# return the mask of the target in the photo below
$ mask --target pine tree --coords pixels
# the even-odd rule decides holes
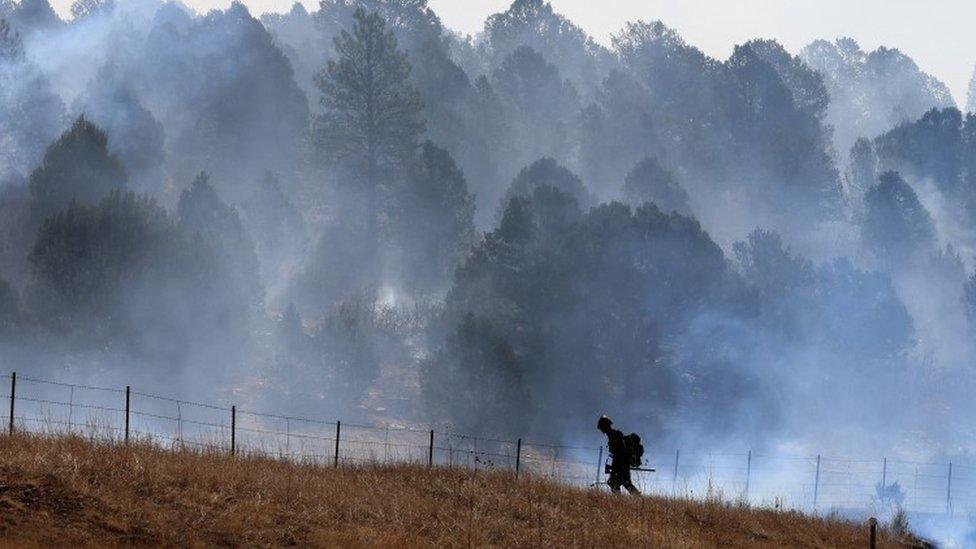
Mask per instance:
[[[326,112],[318,119],[318,134],[323,151],[335,160],[350,164],[363,175],[369,194],[375,196],[375,188],[381,177],[391,170],[410,163],[418,147],[418,138],[425,128],[420,116],[422,105],[419,94],[409,81],[411,68],[406,53],[398,49],[397,39],[380,16],[357,8],[352,32],[344,31],[334,41],[338,58],[329,61],[327,67],[316,76],[316,85],[322,94],[321,103]]]
[[[626,176],[624,187],[624,193],[628,201],[636,207],[648,201],[654,203],[664,212],[676,212],[687,215],[690,211],[688,194],[677,180],[672,172],[662,166],[656,158],[650,157],[644,157]]]
[[[936,242],[934,224],[930,214],[919,200],[916,193],[897,172],[889,171],[880,175],[878,184],[869,189],[865,197],[866,210],[861,229],[862,244],[883,263],[890,266],[897,266],[904,261],[908,261],[919,252],[932,252]]]
[[[390,212],[402,257],[402,265],[405,281],[411,288],[421,291],[437,290],[450,279],[451,274],[467,253],[475,238],[474,217],[474,197],[470,194],[463,174],[449,153],[427,141],[422,147],[417,168],[410,178],[399,190],[396,197],[396,209]]]
[[[178,202],[177,211],[180,227],[192,233],[198,234],[205,240],[213,244],[214,249],[218,252],[219,258],[228,268],[229,283],[248,300],[251,306],[256,308],[263,302],[264,296],[254,244],[246,232],[237,212],[220,198],[210,184],[206,173],[201,173],[195,179],[189,189],[183,191]]]
[[[102,130],[82,116],[77,119],[71,128],[48,148],[41,164],[31,175],[29,180],[32,220],[38,226],[45,219],[64,209],[73,201],[88,205],[96,204],[115,190],[124,189],[127,185],[127,177],[121,162],[108,151],[108,137]]]

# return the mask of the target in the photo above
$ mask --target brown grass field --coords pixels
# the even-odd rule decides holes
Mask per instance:
[[[811,547],[867,547],[867,526],[795,513],[752,509],[729,503],[613,496],[606,492],[566,487],[538,479],[516,478],[509,474],[408,466],[334,468],[188,451],[170,451],[146,444],[131,445],[92,443],[80,437],[44,437],[21,435],[0,438],[0,546],[115,546],[124,545],[211,546],[434,547]],[[878,547],[908,547],[912,543],[882,530]]]

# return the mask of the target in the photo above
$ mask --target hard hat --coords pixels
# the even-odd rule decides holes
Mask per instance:
[[[604,415],[599,418],[597,425],[598,429],[608,428],[613,424],[609,417]]]

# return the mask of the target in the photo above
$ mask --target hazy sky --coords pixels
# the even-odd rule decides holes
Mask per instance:
[[[618,31],[626,21],[659,19],[678,30],[685,39],[710,55],[724,59],[731,53],[733,45],[756,37],[777,39],[793,53],[816,38],[854,37],[867,50],[881,45],[896,47],[907,53],[926,71],[947,83],[961,106],[965,106],[968,84],[976,58],[976,3],[971,0],[611,0],[550,0],[554,7],[586,30],[599,41],[608,43],[610,34]],[[428,0],[447,26],[466,33],[477,33],[488,15],[505,9],[512,0]],[[284,11],[291,7],[293,0],[244,0],[253,12]],[[183,0],[187,4],[202,11],[229,5],[230,0]],[[55,7],[64,13],[73,0],[52,0]],[[302,0],[311,9],[318,3],[314,0]]]

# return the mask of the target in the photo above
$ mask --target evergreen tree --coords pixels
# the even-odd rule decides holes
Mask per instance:
[[[620,203],[600,205],[583,214],[572,196],[542,183],[527,193],[512,196],[497,228],[484,237],[457,272],[445,305],[445,314],[430,330],[435,351],[430,366],[428,398],[456,402],[440,382],[437,372],[460,383],[482,380],[485,370],[517,371],[531,391],[531,410],[542,426],[560,427],[569,400],[579,413],[597,411],[606,398],[640,397],[654,403],[650,408],[662,409],[672,403],[678,371],[694,370],[697,376],[721,361],[710,350],[688,347],[681,337],[687,323],[711,307],[730,312],[736,300],[736,281],[720,249],[693,219],[664,214],[651,204],[634,211]],[[522,410],[528,404],[505,384],[496,394],[481,394],[473,401],[488,408],[497,400]],[[671,369],[665,346],[687,359]],[[450,415],[460,420],[468,414],[458,401]],[[504,362],[508,347],[518,363]],[[463,386],[452,389],[462,395],[476,387]],[[455,369],[471,366],[470,379]]]
[[[464,176],[449,153],[428,141],[423,144],[416,172],[398,191],[395,210],[391,213],[402,260],[403,280],[408,287],[424,292],[438,291],[449,279],[457,265],[461,262],[474,240],[474,197],[469,194]]]
[[[849,166],[846,176],[847,190],[847,198],[856,216],[863,215],[864,197],[870,187],[875,184],[878,174],[878,159],[872,141],[862,138],[856,141],[850,151]]]
[[[178,203],[177,212],[180,227],[189,233],[200,235],[204,240],[212,243],[214,250],[221,254],[217,258],[228,266],[229,283],[236,291],[240,292],[255,309],[263,303],[264,296],[254,245],[244,228],[236,211],[222,201],[210,184],[206,173],[201,173],[181,195]]]
[[[890,277],[883,272],[858,270],[847,258],[840,258],[819,267],[817,272],[818,286],[816,296],[821,312],[815,316],[821,325],[808,334],[822,348],[834,349],[842,355],[856,358],[856,363],[869,372],[885,375],[906,372],[905,358],[915,344],[915,330],[912,316],[897,293]]]
[[[878,184],[870,188],[865,197],[866,212],[861,229],[862,245],[886,266],[898,267],[918,256],[918,252],[929,253],[935,248],[935,230],[931,216],[920,202],[915,192],[898,173],[889,171],[880,175]]]
[[[932,108],[942,108],[955,106],[948,86],[923,72],[913,60],[898,50],[883,47],[871,52],[864,52],[858,43],[850,38],[841,38],[832,43],[824,40],[815,41],[803,49],[799,55],[808,66],[822,75],[830,97],[825,119],[826,124],[834,129],[835,150],[843,154],[861,137],[875,136],[907,120],[916,119]]]
[[[733,244],[733,251],[744,280],[757,291],[760,320],[770,335],[782,335],[787,338],[801,338],[818,316],[813,312],[813,297],[816,280],[814,267],[811,262],[793,253],[777,233],[758,228],[748,235],[747,241]]]
[[[336,59],[330,60],[326,68],[316,76],[316,84],[322,94],[321,104],[325,112],[316,120],[321,151],[336,160],[349,165],[362,176],[368,198],[368,213],[375,231],[375,217],[377,213],[377,186],[393,175],[393,170],[409,165],[413,160],[424,125],[419,118],[422,106],[418,92],[410,82],[410,66],[405,52],[399,50],[396,37],[378,14],[356,9],[352,32],[344,31],[335,40]]]
[[[826,115],[831,100],[822,74],[812,69],[798,57],[791,56],[777,41],[756,39],[749,41],[746,45],[749,49],[767,63],[773,67],[783,82],[792,92],[794,104],[800,109],[818,120],[822,120]]]
[[[517,166],[544,156],[568,160],[571,147],[572,128],[578,118],[579,102],[577,91],[571,83],[563,79],[558,69],[531,47],[523,46],[516,49],[504,59],[491,74],[492,84],[505,108],[510,142],[506,154],[511,157],[508,162]]]
[[[526,418],[531,418],[532,406],[530,392],[526,384],[522,367],[512,348],[488,321],[467,314],[437,353],[422,364],[422,386],[432,417],[450,418],[457,427],[468,432],[502,435],[517,435],[526,428]]]
[[[44,153],[44,149],[52,142],[63,129],[64,107],[60,97],[51,90],[50,84],[39,68],[27,59],[20,34],[14,30],[13,25],[0,14],[0,180],[7,180],[13,177],[22,177],[37,165]]]
[[[661,210],[665,212],[675,212],[687,215],[691,213],[687,194],[672,172],[663,167],[656,158],[646,157],[635,166],[627,175],[624,185],[624,194],[629,202],[636,207],[646,202],[652,202]]]
[[[111,239],[111,247],[103,247],[97,252],[115,255],[107,264],[116,263],[138,254],[144,235],[159,234],[167,230],[165,212],[153,202],[128,193],[114,193],[98,207],[76,204],[46,220],[31,258],[37,274],[54,284],[66,301],[79,303],[87,300],[89,290],[111,286],[111,282],[106,283],[84,278],[79,275],[102,276],[110,273],[84,269],[80,264],[64,265],[53,259],[65,252],[61,247],[86,246],[90,243],[89,239],[96,235],[81,229],[101,215],[118,223],[111,228],[126,239]],[[96,264],[102,260],[92,260]]]
[[[63,331],[79,330],[89,334],[90,340],[96,344],[136,336],[134,326],[128,326],[119,313],[125,309],[125,299],[142,282],[141,275],[164,265],[174,242],[175,228],[165,211],[153,201],[127,192],[114,191],[96,205],[83,205],[73,201],[65,210],[45,220],[39,231],[30,257],[32,277],[28,295],[31,306],[43,323]]]
[[[725,65],[735,82],[741,102],[733,106],[729,122],[741,126],[735,130],[738,144],[755,156],[768,176],[768,183],[760,182],[750,189],[757,200],[769,200],[774,209],[773,215],[786,217],[782,224],[806,220],[833,219],[839,212],[841,189],[839,176],[829,155],[830,145],[827,132],[821,122],[816,100],[804,100],[804,93],[791,88],[774,66],[748,45],[737,47]],[[793,73],[784,69],[785,77]],[[797,98],[808,102],[802,104],[797,102]]]
[[[602,78],[607,67],[613,64],[612,55],[570,20],[554,11],[550,3],[544,0],[514,0],[505,12],[491,15],[485,22],[484,35],[491,66],[498,67],[510,55],[520,47],[532,48],[558,67],[559,72],[569,78],[573,85],[588,97]]]
[[[178,3],[164,3],[156,12],[147,36],[133,36],[133,40],[143,46],[131,54],[121,73],[131,75],[124,83],[131,86],[134,98],[165,125],[166,157],[175,160],[167,166],[167,174],[172,181],[191,181],[201,170],[210,173],[222,196],[235,204],[244,198],[236,192],[246,187],[235,182],[252,179],[268,170],[290,175],[299,165],[305,151],[309,120],[308,99],[296,83],[292,67],[267,30],[240,1],[233,1],[226,10],[213,10],[198,18]]]
[[[180,228],[177,222],[152,199],[121,191],[114,191],[97,205],[82,205],[76,202],[43,223],[30,257],[32,272],[26,295],[29,308],[41,325],[71,343],[74,348],[104,352],[119,349],[158,367],[152,373],[169,382],[176,371],[195,365],[219,375],[226,366],[237,365],[250,353],[247,344],[252,294],[244,293],[236,282],[235,266],[225,259],[234,255],[222,247],[223,243]]]
[[[29,272],[28,257],[34,236],[30,221],[30,197],[28,189],[22,180],[13,180],[6,183],[0,183],[0,277],[18,286],[23,286],[27,279]]]
[[[108,137],[102,130],[82,116],[56,141],[48,147],[40,166],[31,173],[29,183],[31,198],[31,212],[33,221],[38,227],[43,220],[66,208],[72,202],[89,205],[98,203],[113,191],[124,189],[127,185],[127,176],[120,161],[108,151]]]
[[[16,27],[24,33],[28,35],[35,31],[44,30],[55,28],[63,24],[63,21],[60,19],[48,0],[20,0],[13,12],[11,17]]]
[[[261,267],[262,277],[269,286],[290,272],[292,268],[308,250],[308,239],[306,225],[301,214],[285,193],[277,176],[267,171],[244,201],[241,208],[242,220],[255,244],[255,248]]]
[[[906,121],[875,139],[875,147],[880,163],[885,169],[899,172],[908,177],[924,177],[931,178],[940,190],[950,196],[959,191],[963,178],[965,147],[963,141],[963,117],[961,112],[954,108],[941,109],[933,109],[927,112],[917,120]]]
[[[162,193],[162,187],[165,138],[163,125],[143,104],[132,83],[127,81],[117,65],[108,64],[99,69],[97,76],[72,106],[73,112],[85,112],[85,117],[107,133],[109,149],[118,156],[128,174],[130,187],[136,192]]]
[[[501,203],[502,209],[506,208],[513,197],[520,196],[530,196],[537,187],[548,186],[554,188],[573,197],[583,208],[595,204],[596,200],[579,177],[552,158],[546,157],[538,160],[521,170],[511,183]]]

